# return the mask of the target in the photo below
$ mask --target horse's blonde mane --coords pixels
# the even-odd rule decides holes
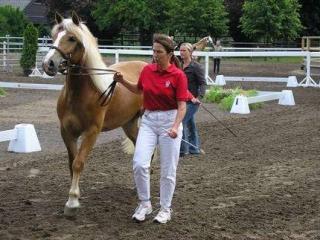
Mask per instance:
[[[98,48],[97,40],[96,39],[89,30],[85,24],[81,23],[77,25],[70,19],[64,19],[61,23],[54,26],[52,32],[52,36],[54,36],[58,33],[60,28],[63,27],[63,29],[72,34],[76,37],[79,42],[81,42],[84,47],[84,53],[82,61],[88,68],[95,68],[106,69],[106,65],[103,60]],[[98,89],[102,93],[108,88],[112,81],[112,78],[110,78],[110,75],[91,75],[91,80],[92,78],[94,84]],[[94,73],[94,71],[90,71],[88,72]]]

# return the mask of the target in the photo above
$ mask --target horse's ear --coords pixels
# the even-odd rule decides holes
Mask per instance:
[[[79,17],[74,10],[73,12],[72,10],[72,20],[74,24],[79,25],[81,21]]]
[[[60,24],[63,20],[64,19],[57,11],[55,14],[55,20],[57,24]]]

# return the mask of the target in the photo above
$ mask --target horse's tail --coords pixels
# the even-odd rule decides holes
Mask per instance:
[[[122,144],[121,142],[123,152],[127,154],[132,154],[130,155],[134,154],[134,151],[135,147],[133,143],[129,138],[124,138],[126,139],[122,141]],[[152,162],[155,161],[157,161],[158,157],[158,147],[156,147],[152,156]]]

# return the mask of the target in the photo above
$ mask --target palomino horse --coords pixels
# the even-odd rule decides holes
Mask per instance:
[[[193,44],[193,46],[194,50],[199,51],[200,51],[204,50],[208,43],[211,43],[209,44],[213,45],[213,41],[211,37],[210,36],[206,36],[208,37],[205,37],[201,39],[196,43]]]
[[[138,122],[139,114],[142,103],[142,96],[134,94],[121,85],[115,85],[112,97],[108,98],[107,104],[101,104],[101,94],[107,95],[105,93],[108,88],[113,82],[113,73],[117,71],[122,73],[125,79],[137,83],[139,75],[146,63],[138,61],[124,62],[112,65],[108,69],[112,72],[108,74],[100,69],[107,69],[99,53],[96,40],[85,25],[81,22],[77,15],[73,13],[72,18],[66,19],[56,13],[56,24],[53,28],[52,33],[54,44],[44,58],[43,63],[43,68],[46,73],[51,76],[55,75],[62,65],[66,66],[66,79],[57,104],[57,111],[60,122],[60,128],[62,137],[68,152],[70,172],[72,179],[68,200],[64,211],[65,215],[74,215],[76,211],[80,206],[79,199],[80,193],[79,184],[80,176],[89,153],[93,147],[100,132],[122,127],[128,138],[135,143],[138,131]],[[81,141],[78,148],[77,141],[81,135]],[[108,97],[103,95],[103,99]]]

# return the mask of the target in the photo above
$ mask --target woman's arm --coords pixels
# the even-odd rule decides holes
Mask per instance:
[[[178,106],[176,118],[174,123],[172,127],[169,131],[169,133],[168,133],[171,138],[175,138],[177,137],[178,129],[185,115],[186,111],[186,102],[184,101],[178,101]]]
[[[118,73],[115,73],[114,78],[115,81],[120,83],[126,87],[127,89],[136,94],[141,94],[142,90],[138,88],[138,84],[137,83],[133,83],[128,81],[124,79],[122,74],[120,72],[116,72]]]
[[[205,94],[206,89],[206,85],[205,74],[203,67],[199,64],[197,66],[196,64],[195,70],[195,74],[197,79],[197,83],[199,87],[199,94],[201,98],[203,98]]]

